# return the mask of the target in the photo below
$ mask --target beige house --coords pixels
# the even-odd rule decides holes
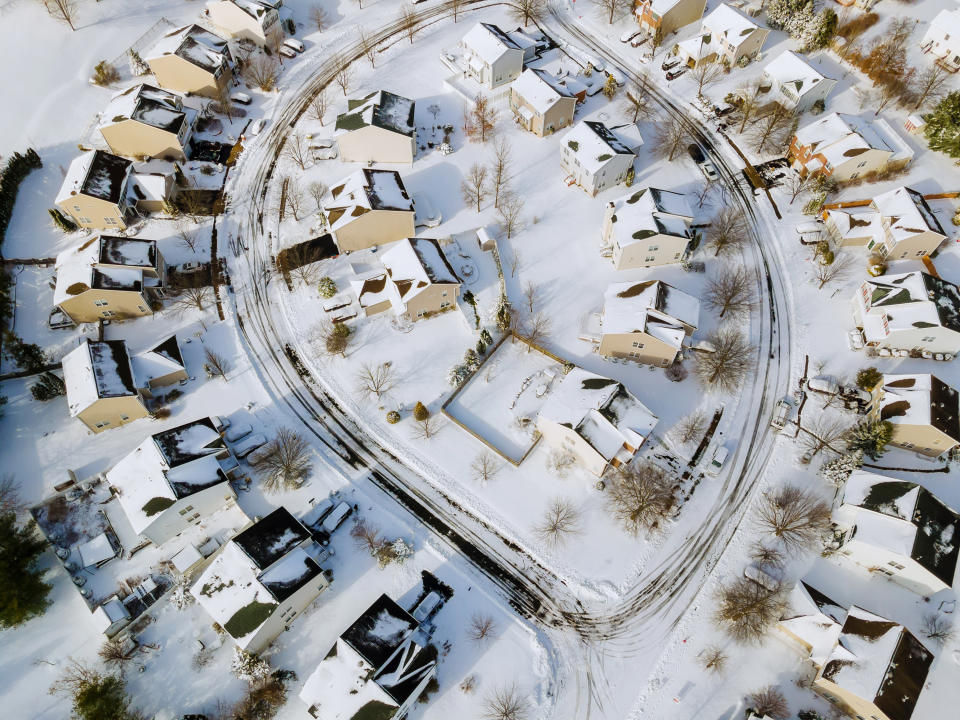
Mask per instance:
[[[237,495],[229,483],[240,464],[226,444],[210,418],[203,418],[151,435],[106,473],[107,482],[113,490],[134,532],[159,546],[194,525],[199,525],[215,512],[234,503]]]
[[[603,312],[589,317],[580,337],[596,344],[595,351],[606,357],[630,360],[640,363],[668,367],[680,356],[684,340],[696,331],[699,313],[699,300],[661,281],[613,283],[605,292]]]
[[[336,130],[342,132],[336,137],[340,159],[345,162],[413,163],[416,151],[415,101],[384,91],[376,91],[363,98],[348,100],[348,110],[337,117]]]
[[[835,648],[847,615],[846,608],[837,603],[804,581],[800,581],[794,586],[789,595],[781,617],[775,627],[787,641],[802,653],[819,673],[826,661]]]
[[[692,228],[693,212],[684,194],[650,187],[642,189],[606,204],[601,235],[602,254],[611,256],[615,269],[622,270],[678,263],[682,260],[694,235]]]
[[[835,241],[845,246],[863,246],[869,251],[891,260],[919,258],[934,253],[947,236],[922,194],[908,187],[902,186],[875,197],[868,206],[829,210],[824,213],[826,228]]]
[[[166,275],[166,266],[155,241],[106,235],[91,238],[77,248],[65,251],[57,257],[54,303],[76,323],[95,322],[104,318],[124,318],[148,315],[154,312],[153,305],[162,298]]]
[[[282,6],[282,0],[213,0],[206,5],[206,13],[217,31],[224,36],[233,39],[250,41],[262,48],[267,45],[269,40],[275,37],[283,37],[278,9]]]
[[[222,547],[190,590],[198,603],[226,632],[240,648],[252,653],[261,653],[331,584],[318,562],[320,551],[308,529],[285,508],[281,506],[239,533]]]
[[[176,335],[172,335],[153,347],[130,357],[136,383],[145,397],[152,397],[151,391],[178,383],[183,383],[188,379],[188,375]]]
[[[957,391],[930,374],[903,375],[885,374],[881,383],[873,392],[874,396],[870,410],[871,418],[890,422],[893,427],[891,445],[932,457],[938,457],[960,445],[960,402]]]
[[[706,63],[719,62],[731,67],[748,62],[757,56],[770,32],[768,28],[762,28],[747,16],[723,2],[703,19],[699,34],[677,44],[675,52],[683,63],[693,68]]]
[[[86,341],[63,357],[62,366],[69,410],[72,417],[76,417],[95,434],[149,416],[142,393],[135,380],[131,360],[124,341]]]
[[[577,100],[572,92],[545,71],[527,68],[511,86],[510,107],[522,126],[539,137],[545,137],[560,129],[572,125]]]
[[[706,0],[636,0],[634,11],[638,23],[648,34],[661,40],[679,29],[700,19],[703,15],[706,5]]]
[[[864,344],[887,356],[903,353],[919,354],[923,357],[942,359],[944,354],[953,355],[960,353],[960,288],[930,273],[916,271],[867,279],[862,283],[851,299],[855,327],[860,331]]]
[[[182,93],[190,93],[216,98],[221,91],[228,87],[232,74],[233,58],[226,40],[195,24],[178,28],[165,35],[144,57],[160,87]]]
[[[923,487],[861,470],[855,470],[845,483],[841,504],[833,513],[834,547],[844,556],[868,570],[885,576],[921,596],[929,596],[953,586],[960,544],[952,541],[960,532],[960,516]]]
[[[414,204],[403,184],[401,176],[395,171],[365,169],[354,173],[330,190],[322,203],[327,225],[342,253],[384,244],[415,236],[415,217]]]
[[[463,59],[463,70],[466,76],[489,89],[493,89],[516,80],[524,70],[524,51],[514,39],[493,23],[477,23],[462,39],[459,44]]]
[[[582,121],[563,137],[560,160],[562,170],[566,176],[565,181],[567,185],[576,184],[592,196],[624,182],[636,158],[635,149],[603,123],[594,121]]]
[[[619,382],[587,371],[581,368],[573,368],[551,393],[539,411],[535,424],[542,437],[554,450],[572,454],[588,471],[600,478],[608,468],[617,468],[630,462],[657,422],[657,417]]]
[[[98,150],[92,150],[84,153],[72,161],[54,203],[81,227],[92,229],[124,230],[136,217],[135,198],[130,196],[130,178],[134,164],[130,160]]]
[[[802,175],[823,175],[839,181],[852,180],[870,173],[903,166],[913,159],[913,150],[884,119],[875,117],[868,120],[848,114],[831,113],[810,123],[799,129],[791,140],[788,157],[794,169]]]
[[[185,159],[190,137],[199,112],[183,105],[182,99],[179,95],[141,83],[116,95],[101,116],[100,133],[114,154],[132,157],[150,157],[177,160]]]

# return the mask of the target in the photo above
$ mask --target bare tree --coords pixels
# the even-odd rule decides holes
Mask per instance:
[[[949,619],[935,613],[928,613],[923,616],[922,631],[926,638],[933,640],[942,646],[949,644],[956,636],[956,632],[952,623]]]
[[[511,18],[525,26],[543,20],[547,13],[547,0],[515,0],[507,7]]]
[[[713,180],[709,179],[704,182],[694,194],[697,200],[697,207],[702,208],[707,199],[713,196],[720,186]]]
[[[642,461],[635,465],[622,470],[611,480],[608,497],[609,506],[614,516],[628,532],[635,535],[642,531],[656,530],[668,517],[674,506],[675,500],[673,492],[674,479],[658,466],[646,461]]]
[[[310,17],[311,21],[316,27],[318,31],[323,31],[329,26],[329,16],[325,9],[318,3],[314,3],[311,7],[310,12]]]
[[[743,84],[738,88],[737,92],[740,98],[740,102],[737,108],[737,116],[740,120],[739,133],[743,133],[746,126],[749,121],[760,108],[762,104],[759,94],[760,80],[756,79]]]
[[[204,311],[211,301],[211,295],[210,288],[202,285],[201,287],[171,288],[172,292],[176,293],[173,302],[172,301],[167,309],[179,315],[195,310]]]
[[[655,157],[672,162],[678,152],[684,149],[692,140],[691,133],[686,121],[681,115],[664,114],[660,116],[656,123],[657,127],[655,142],[652,151]]]
[[[231,368],[231,364],[225,356],[207,348],[205,351],[205,368],[211,375],[221,377],[226,380],[226,376]]]
[[[468,205],[475,205],[477,212],[481,211],[483,201],[488,197],[490,190],[488,178],[488,170],[486,166],[479,163],[474,163],[469,170],[461,184],[461,190],[464,201]]]
[[[813,261],[813,272],[814,278],[818,284],[818,289],[821,289],[831,282],[844,278],[852,268],[852,255],[841,251],[833,255],[833,261],[829,263],[824,262],[824,258],[818,258]]]
[[[326,320],[321,320],[311,334],[311,339],[317,339],[322,349],[327,355],[339,355],[345,358],[351,335],[350,327],[342,322],[330,322]]]
[[[416,420],[411,433],[415,439],[430,440],[442,429],[443,425],[441,418],[437,416],[432,415],[420,420]]]
[[[324,120],[329,104],[329,99],[326,87],[319,91],[311,101],[309,107],[310,118],[311,117],[319,122],[322,127],[324,124]]]
[[[548,455],[545,463],[548,470],[553,473],[562,478],[566,477],[571,469],[576,465],[576,457],[568,451],[564,450],[553,450]]]
[[[751,546],[749,554],[750,558],[755,562],[761,565],[766,565],[775,568],[780,568],[784,566],[786,559],[783,553],[779,548],[758,542]]]
[[[367,36],[361,28],[359,34],[359,38],[361,50],[365,57],[366,57],[372,68],[376,68],[377,50],[376,42]]]
[[[290,248],[284,253],[287,266],[291,276],[306,285],[311,286],[317,281],[321,268],[318,263],[323,259],[321,251],[317,248],[307,243],[301,243]]]
[[[681,419],[670,431],[671,438],[680,445],[684,445],[698,440],[702,438],[707,428],[707,418],[704,412],[698,409]]]
[[[349,59],[342,57],[339,60],[339,66],[335,74],[334,79],[335,83],[341,88],[344,96],[348,94],[350,86],[352,82],[352,70]]]
[[[748,706],[753,709],[756,714],[762,717],[767,716],[776,720],[787,720],[791,715],[786,698],[780,690],[772,685],[750,694],[747,698]]]
[[[842,440],[847,428],[842,420],[835,416],[822,413],[811,420],[807,419],[805,427],[801,428],[798,438],[800,444],[812,458],[825,449],[833,449],[835,445],[842,447]]]
[[[72,32],[76,30],[74,23],[76,16],[76,12],[79,5],[79,0],[40,0],[50,17],[69,26]]]
[[[749,137],[753,142],[756,152],[770,151],[779,152],[784,149],[796,127],[797,119],[795,112],[776,102],[771,102],[759,109],[753,122],[748,132]]]
[[[218,113],[226,115],[227,119],[232,122],[233,116],[233,100],[231,90],[231,86],[227,81],[217,85],[214,92],[215,98],[215,105]]]
[[[527,318],[523,326],[523,333],[531,344],[541,344],[549,337],[551,330],[551,323],[549,317],[541,312],[539,312]],[[527,351],[530,352],[530,345],[527,345]]]
[[[475,457],[470,466],[471,476],[479,484],[484,485],[494,477],[500,470],[501,464],[491,452],[484,451]]]
[[[297,165],[301,171],[305,170],[310,157],[308,144],[304,136],[300,133],[293,133],[288,135],[284,144],[283,155]]]
[[[523,291],[528,313],[532,315],[534,314],[539,298],[539,287],[529,280],[524,286]]]
[[[260,463],[258,469],[265,491],[271,493],[299,488],[312,470],[310,446],[298,432],[286,427],[281,427],[274,438],[267,446],[266,458]]]
[[[794,171],[788,171],[787,176],[783,183],[784,190],[790,197],[790,206],[801,195],[809,191],[815,184],[816,180],[816,176],[812,174],[803,175]]]
[[[357,549],[367,551],[372,556],[376,556],[384,546],[386,542],[377,526],[363,519],[359,519],[355,523],[350,533],[351,536]]]
[[[296,180],[290,179],[287,183],[282,194],[283,196],[285,210],[293,216],[294,220],[298,222],[305,213],[305,204],[306,200],[302,188]]]
[[[400,27],[403,33],[408,39],[411,45],[413,44],[415,34],[418,29],[418,19],[417,14],[410,6],[404,6],[399,17]]]
[[[373,395],[379,399],[396,385],[396,375],[390,362],[383,363],[375,364],[365,363],[357,374],[357,381],[361,392],[369,396]]]
[[[196,245],[197,239],[191,230],[190,225],[182,218],[177,218],[174,223],[175,229],[181,245],[192,252],[196,252]]]
[[[723,66],[719,63],[713,62],[711,63],[704,63],[693,69],[690,74],[697,86],[697,95],[698,99],[703,99],[703,90],[707,87],[714,84],[724,76],[725,72]]]
[[[739,577],[734,579],[720,589],[715,618],[733,639],[740,643],[751,644],[758,643],[766,633],[770,626],[778,620],[784,606],[784,598],[781,589],[772,590],[744,577]]]
[[[483,717],[487,720],[525,720],[529,715],[529,701],[514,684],[497,686],[490,694],[485,697],[483,709]]]
[[[313,200],[316,206],[316,210],[320,213],[323,209],[323,200],[328,190],[327,186],[323,182],[315,181],[310,183],[307,189],[309,195]]]
[[[486,96],[480,95],[475,98],[472,106],[464,105],[464,133],[473,141],[486,142],[488,138],[492,136],[499,117],[499,112],[490,102]]]
[[[624,103],[627,113],[631,116],[631,123],[650,119],[656,114],[656,107],[649,88],[649,80],[645,72],[636,77],[632,78],[624,94]]]
[[[6,473],[0,476],[0,515],[11,513],[17,515],[23,511],[25,507],[20,494],[20,486],[12,474]]]
[[[511,148],[507,139],[501,138],[494,143],[494,155],[490,165],[491,186],[494,197],[494,206],[499,208],[500,204],[501,193],[508,191],[511,172],[512,158]]]
[[[875,84],[873,97],[874,103],[875,116],[910,93],[910,88],[915,75],[915,69],[910,69],[904,74],[895,76],[891,75],[884,81]]]
[[[758,524],[767,532],[777,538],[787,552],[799,552],[811,548],[820,541],[830,522],[830,506],[811,491],[794,485],[786,485],[773,492],[766,494],[758,512]]]
[[[497,627],[493,617],[488,615],[478,613],[473,615],[467,629],[467,635],[470,640],[476,644],[480,644],[492,639],[496,636],[497,631]]]
[[[520,228],[522,222],[521,217],[524,207],[522,195],[509,191],[501,191],[498,205],[496,206],[501,228],[507,239],[511,238]]]
[[[243,72],[243,77],[247,82],[263,91],[268,92],[274,89],[280,70],[279,64],[275,59],[264,54],[258,54],[248,61]]]
[[[538,538],[548,545],[555,547],[563,544],[569,536],[581,532],[581,515],[579,511],[570,500],[558,497],[553,499],[548,506],[540,523],[535,526],[534,531]]]
[[[705,304],[710,309],[718,312],[721,319],[728,315],[733,318],[740,319],[747,317],[756,305],[756,296],[754,288],[754,281],[743,265],[724,265],[718,273],[708,280],[703,296]]]
[[[606,17],[608,24],[613,24],[616,15],[633,6],[632,0],[594,0],[594,5],[599,15]]]
[[[747,338],[739,331],[728,326],[712,332],[704,339],[711,349],[697,350],[695,370],[698,378],[707,390],[725,393],[734,393],[740,389],[745,378],[755,365],[754,349]]]
[[[711,220],[707,233],[707,244],[714,252],[715,256],[731,254],[739,250],[749,239],[749,228],[743,212],[739,207],[727,205],[723,207]]]
[[[915,77],[912,88],[914,104],[913,109],[918,110],[924,105],[937,103],[943,95],[948,86],[950,74],[945,68],[938,64],[932,63],[922,70]]]
[[[98,656],[107,667],[121,668],[124,663],[132,659],[132,653],[124,650],[123,643],[116,638],[107,638],[98,651]]]
[[[716,674],[721,674],[725,668],[728,658],[719,646],[711,645],[704,648],[699,655],[702,666],[709,672]]]
[[[517,248],[514,248],[511,258],[510,265],[510,274],[511,278],[516,276],[519,271],[524,267],[524,261],[522,255]]]

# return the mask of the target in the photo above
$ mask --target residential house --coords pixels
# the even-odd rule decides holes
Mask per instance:
[[[787,599],[787,603],[779,620],[775,627],[787,641],[801,651],[819,673],[835,648],[847,616],[847,609],[834,601],[804,581],[800,581],[792,589]]]
[[[300,694],[310,716],[324,720],[356,720],[360,718],[402,718],[417,701],[437,672],[437,649],[429,643],[429,636],[416,615],[420,606],[410,613],[384,593],[337,639],[336,643],[305,682]]]
[[[812,174],[828,177],[841,182],[854,179],[871,173],[905,166],[913,159],[913,150],[884,119],[875,117],[868,120],[848,114],[831,113],[798,129],[791,141],[787,156],[794,169],[805,177]]]
[[[657,422],[657,417],[619,382],[587,371],[581,368],[573,368],[551,393],[539,411],[536,422],[538,430],[546,442],[557,451],[571,453],[588,471],[600,478],[608,468],[617,468],[630,462]]]
[[[960,8],[941,10],[929,25],[920,44],[924,54],[929,54],[939,65],[952,72],[960,71]]]
[[[864,344],[888,355],[903,352],[918,353],[925,357],[944,354],[955,355],[960,353],[960,288],[930,273],[915,271],[867,279],[862,283],[851,299],[855,326],[860,330]]]
[[[415,101],[381,90],[372,93],[363,98],[348,100],[348,110],[336,118],[336,129],[342,133],[336,137],[340,159],[347,162],[413,163],[416,151]]]
[[[960,532],[960,515],[943,503],[923,486],[856,469],[850,476],[843,489],[842,502],[833,514],[835,541],[833,546],[843,555],[864,568],[886,576],[921,596],[929,596],[953,586],[960,546],[955,540]]]
[[[190,93],[216,98],[229,87],[229,82],[232,76],[233,57],[227,41],[197,25],[193,24],[173,30],[162,37],[144,57],[160,87],[182,93]]]
[[[54,303],[76,323],[95,322],[103,318],[127,318],[152,314],[163,293],[166,281],[166,264],[157,246],[157,241],[106,235],[100,235],[86,241],[78,247],[62,252],[56,259],[56,282],[54,290]]]
[[[130,160],[98,150],[89,150],[72,161],[54,203],[82,228],[123,230],[136,219],[135,198],[131,197],[130,182],[133,164]]]
[[[678,263],[683,259],[694,234],[692,227],[694,215],[687,198],[681,193],[649,187],[634,192],[607,203],[604,214],[601,236],[604,255],[609,252],[616,270],[622,270]]]
[[[188,378],[185,364],[176,335],[172,335],[153,347],[130,357],[136,384],[143,396],[148,398],[152,396],[153,390],[175,384],[185,382]]]
[[[465,74],[488,89],[493,89],[516,80],[523,72],[524,60],[524,51],[515,40],[497,26],[489,23],[478,23],[460,40],[460,46],[463,56]]]
[[[580,121],[563,139],[560,161],[568,185],[575,183],[592,196],[625,181],[636,157],[634,149],[601,122],[591,121]]]
[[[85,341],[61,359],[68,405],[71,416],[80,420],[95,434],[150,415],[142,393],[135,380],[131,360],[125,342],[120,340],[104,341]]]
[[[169,160],[181,160],[186,158],[189,139],[199,113],[193,108],[184,106],[180,95],[145,84],[140,84],[115,95],[101,116],[100,133],[114,154],[132,157],[151,157]]]
[[[910,720],[925,683],[933,658],[932,653],[901,625],[853,605],[848,611],[836,644],[825,660],[812,685],[815,691],[848,715],[879,720]]]
[[[762,28],[747,16],[726,4],[720,4],[702,20],[699,34],[677,44],[676,53],[683,63],[694,68],[706,63],[719,62],[729,66],[742,65],[755,58],[760,51],[771,30]]]
[[[634,11],[639,25],[651,36],[661,41],[668,36],[681,28],[698,20],[702,17],[706,7],[706,0],[636,0]]]
[[[827,98],[835,86],[837,81],[823,75],[793,51],[784,51],[765,66],[763,75],[764,83],[770,85],[771,91],[770,98],[785,107],[800,113],[811,110],[818,102],[825,105]]]
[[[845,246],[864,246],[867,250],[889,259],[921,258],[934,252],[947,236],[922,194],[908,187],[903,186],[874,197],[868,206],[843,209],[832,209],[825,212],[825,226],[833,239]]]
[[[511,86],[510,106],[522,127],[540,137],[544,137],[572,124],[577,100],[573,92],[545,71],[527,68]]]
[[[347,252],[384,244],[415,236],[415,214],[413,201],[407,193],[400,175],[396,171],[364,169],[355,172],[330,190],[322,203],[327,224],[341,252]]]
[[[938,457],[960,445],[960,425],[958,392],[931,374],[899,375],[885,374],[881,383],[873,392],[874,396],[869,413],[873,419],[888,421],[893,427],[891,445],[932,457]]]
[[[252,653],[260,653],[331,584],[317,560],[323,554],[308,529],[285,508],[281,506],[239,533],[226,543],[190,589],[199,604],[226,632],[240,648]]]
[[[143,213],[161,212],[178,195],[180,188],[187,185],[187,181],[177,163],[156,159],[152,159],[134,164],[130,178],[128,198],[135,204],[137,210]],[[191,192],[196,190],[191,188]]]
[[[680,356],[684,340],[695,332],[699,315],[699,300],[658,279],[650,281],[614,283],[605,292],[602,314],[592,317],[592,325],[584,336],[597,344],[596,351],[605,357],[630,360],[640,363],[668,367]]]
[[[282,5],[282,0],[213,0],[206,5],[207,15],[217,31],[227,38],[249,41],[262,48],[271,42],[275,42],[274,38],[283,39],[283,34],[278,10]]]
[[[203,418],[151,435],[106,473],[106,481],[113,489],[134,532],[159,546],[193,525],[200,525],[213,513],[234,503],[237,495],[230,485],[230,478],[239,465],[210,418]]]

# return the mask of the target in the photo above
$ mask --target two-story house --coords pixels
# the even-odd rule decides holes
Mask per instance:
[[[214,34],[195,24],[191,24],[173,30],[165,35],[143,56],[160,87],[182,93],[191,93],[215,98],[230,85],[234,60],[227,40]]]
[[[771,30],[760,26],[747,16],[728,5],[722,3],[704,17],[698,34],[677,44],[676,53],[683,63],[694,68],[706,63],[719,62],[731,67],[753,60],[760,51]]]
[[[932,457],[938,457],[960,445],[960,397],[955,389],[930,374],[885,374],[881,383],[874,389],[870,412],[871,418],[890,422],[893,428],[891,445]]]
[[[407,193],[400,175],[396,171],[364,169],[355,172],[329,190],[322,203],[327,224],[340,250],[346,252],[384,244],[415,236],[415,210],[413,200]]]
[[[795,53],[790,51],[784,51],[764,66],[763,79],[764,83],[770,86],[770,98],[785,107],[794,110],[798,113],[806,112],[819,102],[825,104],[827,98],[838,81],[825,76]]]
[[[523,71],[524,63],[524,51],[512,37],[492,23],[478,23],[460,40],[460,49],[463,55],[464,71],[467,76],[488,89],[494,89],[517,79]]]
[[[280,23],[279,9],[282,5],[282,0],[213,0],[206,5],[208,17],[218,32],[229,38],[249,41],[262,48],[267,45],[272,36],[282,37],[283,32]]]
[[[577,99],[573,92],[546,71],[527,68],[511,86],[510,107],[521,126],[539,137],[545,137],[573,123]]]
[[[621,270],[670,264],[681,262],[694,235],[692,227],[694,215],[686,196],[680,193],[651,187],[638,190],[608,203],[605,208],[601,236],[602,254],[609,254],[616,270]]]
[[[98,150],[90,150],[80,155],[71,162],[54,203],[81,227],[93,229],[124,230],[136,217],[135,198],[131,197],[130,184],[133,164],[131,160]]]
[[[595,121],[582,121],[563,137],[560,158],[561,168],[566,177],[565,181],[568,185],[576,184],[592,196],[624,182],[636,158],[635,150],[603,123]]]
[[[960,70],[960,8],[941,10],[929,25],[920,45],[924,53],[929,55],[932,59],[946,69],[954,73]]]
[[[137,158],[144,156],[169,160],[182,160],[186,158],[190,137],[199,112],[193,108],[184,106],[182,98],[174,93],[144,84],[134,86],[115,95],[101,116],[100,133],[114,154]]]
[[[337,117],[335,128],[341,133],[336,137],[340,160],[346,162],[412,163],[416,153],[415,101],[381,89],[361,98],[348,100],[348,110]]]
[[[679,29],[698,20],[702,17],[706,7],[706,0],[635,0],[634,13],[640,26],[651,36],[662,40]]]

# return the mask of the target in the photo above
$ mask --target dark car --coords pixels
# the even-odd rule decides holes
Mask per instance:
[[[665,60],[661,67],[662,71],[667,71],[673,68],[680,63],[678,58],[674,60],[670,61]]]
[[[687,149],[690,156],[694,161],[698,165],[706,160],[706,158],[701,148],[697,144],[693,143],[689,145]]]
[[[675,70],[666,73],[666,79],[669,81],[674,79],[682,75],[686,71],[687,67],[682,67]]]
[[[721,117],[725,116],[734,111],[734,106],[729,104],[725,104],[721,105],[713,105],[713,112],[716,117]]]

